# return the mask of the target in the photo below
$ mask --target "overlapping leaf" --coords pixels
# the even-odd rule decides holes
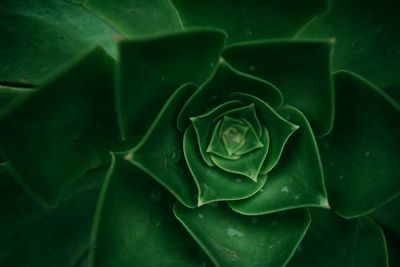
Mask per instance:
[[[398,105],[384,94],[377,88],[359,76],[348,72],[339,72],[334,75],[337,107],[334,128],[331,134],[324,138],[320,143],[322,147],[321,154],[324,164],[329,201],[332,207],[340,214],[346,217],[355,217],[369,212],[398,195],[400,191],[400,183],[398,167],[400,163],[400,143],[398,139],[400,132],[400,109]]]
[[[113,98],[113,83],[114,61],[102,49],[98,48],[85,55],[79,60],[57,75],[35,93],[14,102],[0,113],[0,145],[3,156],[10,164],[13,172],[20,183],[42,202],[48,205],[55,205],[64,186],[67,182],[78,178],[88,170],[99,166],[109,161],[108,151],[114,149],[119,142],[119,137],[113,102],[109,100]]]
[[[66,63],[86,50],[96,45],[102,45],[110,54],[115,55],[116,51],[113,39],[117,32],[102,20],[81,6],[80,1],[49,0],[23,0],[19,1],[9,0],[2,0],[0,8],[0,32],[1,36],[0,49],[0,81],[40,84],[45,78]]]
[[[201,1],[181,0],[171,0],[178,12],[185,28],[189,28],[195,26],[211,26],[220,28],[226,30],[228,34],[228,42],[231,43],[240,41],[271,38],[286,37],[290,37],[295,33],[306,23],[313,17],[325,11],[328,7],[328,1],[324,0],[255,0],[248,0],[244,2],[240,0]]]
[[[204,266],[201,261],[195,243],[184,233],[182,228],[173,216],[172,209],[173,198],[165,192],[163,188],[142,171],[119,156],[113,156],[113,160],[101,193],[98,205],[95,224],[93,228],[92,243],[90,262],[93,266],[117,267],[126,266],[135,266],[152,267],[156,266],[175,267],[187,267]]]

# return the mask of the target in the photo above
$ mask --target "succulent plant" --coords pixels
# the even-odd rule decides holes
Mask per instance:
[[[329,266],[378,267],[399,265],[400,233],[400,173],[398,169],[400,145],[399,68],[400,43],[395,1],[296,0],[201,1],[177,0],[61,1],[6,1],[0,4],[2,42],[0,46],[0,184],[0,266],[150,266],[218,266],[222,267],[281,266]]]

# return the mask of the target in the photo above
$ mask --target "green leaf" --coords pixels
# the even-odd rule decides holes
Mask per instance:
[[[329,11],[311,21],[297,34],[297,38],[336,38],[333,61],[333,66],[334,70],[346,69],[363,75],[382,88],[385,88],[394,84],[399,84],[400,78],[398,71],[400,68],[400,39],[398,33],[399,24],[398,13],[400,6],[398,0],[375,1],[377,0],[333,0]]]
[[[10,103],[14,100],[29,93],[33,92],[33,90],[31,90],[23,88],[12,87],[6,86],[1,86],[0,84],[0,113],[2,108],[3,109]],[[0,156],[0,163],[4,162],[4,161],[1,155]]]
[[[44,78],[84,51],[96,45],[102,45],[110,54],[115,55],[115,46],[112,38],[118,33],[102,20],[89,12],[76,1],[52,0],[2,0],[0,10],[0,32],[2,40],[0,44],[0,56],[1,60],[0,71],[0,81],[7,81],[38,84],[45,80]]]
[[[283,150],[286,143],[289,139],[292,134],[298,129],[298,126],[292,123],[277,113],[269,104],[258,97],[243,93],[235,93],[231,95],[231,99],[237,99],[242,101],[246,103],[252,103],[255,105],[261,125],[267,129],[269,134],[269,150],[266,158],[260,172],[265,174],[272,170],[279,160],[281,156]]]
[[[224,171],[217,167],[210,167],[203,161],[199,151],[198,144],[196,138],[196,132],[192,126],[185,131],[183,142],[184,155],[192,175],[196,183],[199,192],[197,205],[200,206],[207,203],[224,200],[232,200],[245,198],[254,194],[261,189],[267,179],[266,175],[260,175],[257,180],[257,182],[246,178],[241,175]]]
[[[161,0],[154,0],[150,1],[144,0],[124,0],[120,1],[104,0],[86,0],[83,5],[104,19],[125,35],[132,38],[148,34],[157,34],[168,31],[178,30],[182,30],[178,16],[174,8],[169,1]]]
[[[233,201],[228,204],[236,211],[243,214],[251,215],[255,215],[271,213],[282,210],[304,207],[316,206],[328,208],[323,173],[317,144],[310,126],[303,114],[295,108],[288,106],[284,106],[278,111],[281,115],[300,127],[293,135],[286,145],[281,158],[278,164],[268,175],[268,180],[262,189],[256,194],[244,200]]]
[[[283,213],[276,213],[271,215],[255,216],[245,216],[235,213],[226,206],[227,205],[209,205],[195,209],[190,209],[186,208],[181,205],[174,205],[174,214],[210,258],[213,263],[218,267],[267,266],[284,266],[291,256],[304,235],[310,223],[310,218],[307,212],[301,209]]]
[[[392,232],[392,233],[396,234],[398,239],[400,239],[400,195],[393,200],[371,213],[370,216],[381,225]]]
[[[229,46],[223,53],[223,57],[234,67],[241,71],[250,73],[272,83],[278,87],[282,93],[285,102],[299,109],[305,114],[314,130],[317,135],[323,135],[328,133],[331,129],[333,125],[334,111],[334,99],[331,75],[330,65],[332,45],[329,41],[312,41],[275,40],[271,41],[257,41]]]
[[[400,238],[397,236],[391,235],[391,234],[387,232],[383,232],[385,233],[387,247],[388,251],[389,261],[389,266],[400,266],[400,253],[399,255],[400,247]]]
[[[398,167],[400,163],[400,144],[399,140],[400,130],[400,107],[380,90],[359,76],[348,72],[339,72],[334,75],[336,95],[336,115],[334,127],[332,133],[321,140],[321,155],[324,166],[329,201],[334,210],[339,214],[345,217],[353,217],[367,213],[398,195],[400,191],[400,183]]]
[[[201,1],[179,0],[172,0],[172,2],[177,9],[184,26],[186,28],[194,26],[212,26],[227,30],[229,43],[248,40],[283,37],[291,37],[306,23],[312,18],[326,10],[328,7],[328,1],[324,0],[251,0],[243,1],[239,0]]]
[[[304,239],[297,249],[293,259],[289,262],[288,267],[328,267],[341,266],[364,267],[388,266],[385,239],[382,231],[371,219],[364,217],[348,220],[339,217],[330,211],[325,211],[321,209],[312,209],[311,215],[312,221],[311,225]]]
[[[178,119],[178,129],[184,131],[190,124],[190,118],[204,114],[211,107],[226,102],[232,93],[239,92],[255,95],[262,99],[273,107],[276,107],[283,103],[282,95],[276,87],[269,83],[256,77],[240,72],[234,69],[226,62],[222,59],[214,73],[196,92],[187,102],[180,113]]]
[[[195,129],[199,147],[199,150],[204,161],[210,166],[215,166],[211,159],[207,150],[213,132],[212,128],[215,127],[215,122],[219,116],[227,111],[231,110],[235,108],[240,108],[242,105],[241,101],[233,100],[231,101],[227,101],[222,104],[215,107],[209,111],[204,114],[198,116],[192,117],[190,119],[194,128]]]
[[[182,156],[183,136],[176,128],[176,118],[179,111],[185,102],[194,91],[197,88],[190,83],[179,88],[171,97],[167,102],[148,131],[139,144],[125,155],[125,159],[134,164],[156,180],[170,191],[179,200],[185,205],[189,207],[195,207],[197,202],[196,195],[197,191],[193,180],[184,161]]]
[[[189,32],[164,36],[156,38],[131,41],[124,41],[119,43],[120,57],[120,65],[117,74],[117,109],[120,127],[123,138],[133,135],[143,135],[155,118],[167,100],[179,86],[187,82],[202,83],[211,74],[214,69],[224,43],[225,36],[222,32],[214,30],[198,30]],[[143,114],[146,114],[146,119],[143,119]]]
[[[90,231],[101,184],[108,168],[100,168],[89,172],[82,178],[67,185],[64,189],[59,205],[53,209],[45,209],[37,202],[29,196],[10,174],[7,164],[0,164],[0,211],[1,215],[0,226],[0,261],[2,266],[32,266],[51,267],[55,266],[66,267],[74,266],[87,253],[89,246]]]
[[[13,87],[5,86],[1,86],[0,84],[0,110],[4,108],[7,104],[21,96],[23,96],[33,92],[32,90],[24,88]]]
[[[196,245],[183,230],[174,217],[172,210],[173,199],[151,178],[136,167],[118,156],[113,156],[113,160],[99,199],[92,235],[92,245],[90,257],[91,266],[103,266],[110,267],[135,266],[152,267],[156,266],[175,267],[186,267],[203,266],[199,259]]]
[[[54,77],[35,93],[17,100],[0,114],[0,146],[4,159],[9,162],[18,181],[40,201],[47,205],[55,205],[63,187],[66,183],[80,177],[88,170],[99,166],[110,160],[108,152],[116,147],[118,143],[118,131],[112,98],[114,62],[101,48],[92,51]]]
[[[260,173],[261,168],[266,158],[269,147],[269,136],[268,132],[265,127],[260,139],[257,138],[258,144],[251,151],[242,155],[237,159],[229,159],[216,155],[210,154],[211,158],[215,165],[227,172],[242,175],[256,182]],[[246,138],[253,138],[253,136],[249,136],[251,137]]]

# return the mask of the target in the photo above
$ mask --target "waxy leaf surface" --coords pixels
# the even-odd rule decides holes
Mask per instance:
[[[261,41],[249,42],[230,46],[224,52],[222,56],[234,67],[241,71],[249,73],[272,83],[277,86],[282,93],[284,98],[284,102],[300,109],[306,116],[317,135],[323,135],[327,133],[331,130],[333,122],[334,107],[333,90],[331,78],[330,59],[331,61],[331,43],[328,41],[305,41],[279,40],[277,41]]]
[[[116,51],[113,37],[118,33],[111,27],[98,17],[90,12],[81,5],[80,1],[48,0],[2,0],[0,8],[0,32],[1,36],[0,49],[0,81],[6,81],[38,84],[45,80],[45,77],[57,70],[63,65],[86,50],[96,45],[102,45],[110,54],[115,55]]]
[[[184,131],[187,126],[190,125],[190,117],[198,116],[208,112],[206,111],[214,106],[232,99],[228,99],[230,95],[236,92],[241,92],[256,96],[263,100],[271,106],[276,107],[282,104],[283,100],[282,96],[278,89],[270,83],[258,78],[236,70],[223,60],[220,60],[217,68],[214,73],[196,92],[187,102],[180,113],[178,119],[178,129]]]
[[[396,0],[387,0],[383,1],[369,0],[332,0],[330,11],[310,21],[296,36],[298,38],[336,38],[333,60],[333,69],[336,70],[346,69],[360,74],[375,83],[383,89],[400,83],[400,77],[397,72],[400,68],[400,36],[398,32],[400,24],[398,11],[400,7],[400,2]]]
[[[400,132],[400,107],[377,88],[362,78],[348,72],[339,72],[334,75],[336,98],[336,113],[334,127],[332,133],[321,140],[321,155],[324,166],[329,202],[335,211],[345,217],[353,217],[365,214],[393,198],[400,192],[400,183],[398,167],[400,163],[400,144],[399,140]]]
[[[196,209],[188,209],[181,205],[175,205],[174,210],[175,214],[178,219],[210,258],[216,267],[238,267],[251,266],[255,267],[276,266],[284,266],[291,256],[304,235],[310,223],[310,218],[307,212],[301,209],[283,213],[277,213],[272,215],[254,216],[243,216],[229,209],[224,203],[221,204],[209,205]]]
[[[23,189],[14,179],[9,171],[6,163],[0,165],[0,211],[1,215],[0,226],[0,260],[1,266],[33,266],[52,267],[56,266],[65,267],[75,266],[88,253],[91,227],[101,184],[108,168],[100,168],[89,172],[80,179],[69,184],[64,189],[59,205],[53,209],[46,209],[26,193]]]
[[[289,140],[285,147],[278,165],[268,174],[268,180],[262,189],[257,193],[247,199],[229,202],[229,205],[236,211],[243,214],[254,215],[272,213],[277,211],[302,207],[318,206],[327,208],[328,206],[320,157],[315,138],[310,126],[303,114],[295,108],[288,106],[284,106],[278,111],[282,116],[294,123],[300,127]]]
[[[362,217],[350,220],[343,219],[332,212],[319,209],[311,209],[311,217],[312,223],[302,242],[299,246],[293,258],[287,266],[290,267],[330,267],[341,266],[364,267],[388,266],[386,250],[385,238],[381,229],[370,219],[366,217]]]
[[[15,102],[0,114],[0,148],[4,159],[10,163],[12,170],[19,182],[23,184],[37,199],[48,205],[55,205],[63,187],[67,182],[78,178],[88,170],[99,166],[110,160],[108,151],[113,150],[118,143],[118,131],[112,98],[114,62],[102,49],[98,48],[85,55],[79,60],[54,77],[34,93]]]
[[[150,1],[146,0],[121,0],[117,1],[111,0],[86,0],[84,3],[87,8],[104,19],[125,35],[131,38],[133,38],[144,35],[154,35],[169,31],[177,31],[182,30],[176,11],[169,1],[163,0],[154,0]]]
[[[251,0],[244,1],[240,0],[224,0],[214,1],[210,0],[202,1],[180,0],[171,0],[178,12],[185,28],[189,28],[195,26],[212,26],[227,30],[229,43],[248,40],[284,37],[290,37],[293,35],[314,16],[323,12],[328,6],[328,1],[324,0]]]
[[[191,176],[183,157],[183,134],[178,131],[176,127],[176,118],[183,105],[189,97],[195,91],[196,87],[191,84],[181,86],[167,102],[148,131],[139,144],[126,154],[126,159],[140,168],[164,186],[175,196],[187,206],[191,207],[195,207],[197,202],[196,196],[197,192],[194,181]]]
[[[122,136],[125,138],[131,135],[143,135],[159,112],[161,108],[177,88],[186,82],[202,83],[213,71],[224,43],[225,36],[221,31],[207,30],[199,30],[182,34],[174,34],[156,38],[131,41],[124,41],[119,44],[120,62],[117,78],[118,85],[116,94],[117,108]],[[143,114],[146,114],[146,119],[143,119]]]
[[[204,162],[200,154],[195,131],[193,127],[189,127],[185,132],[183,143],[184,154],[186,162],[195,181],[198,189],[198,206],[208,203],[223,200],[232,200],[245,198],[255,193],[261,189],[267,179],[266,175],[260,175],[256,182],[242,175],[225,171],[216,166],[210,167]]]
[[[100,267],[122,267],[135,266],[152,267],[156,266],[175,267],[197,267],[204,266],[200,260],[196,245],[190,238],[175,218],[172,210],[173,198],[157,183],[140,169],[118,156],[113,156],[113,160],[101,192],[96,215],[92,238],[92,247],[90,257],[91,266]]]

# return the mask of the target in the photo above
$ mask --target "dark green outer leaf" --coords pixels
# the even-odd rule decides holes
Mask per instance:
[[[387,267],[388,263],[385,238],[381,229],[370,219],[366,217],[362,217],[350,220],[343,219],[332,212],[319,209],[310,209],[312,222],[310,227],[304,239],[297,249],[293,259],[289,262],[288,267],[336,267],[340,266],[365,267]]]
[[[197,88],[192,84],[186,84],[181,87],[170,97],[141,141],[130,151],[125,156],[126,160],[130,161],[156,180],[165,187],[179,200],[185,205],[189,207],[195,207],[197,203],[197,192],[194,181],[183,158],[183,134],[178,131],[176,127],[176,119],[179,112],[183,105]]]
[[[307,230],[310,223],[310,218],[307,210],[299,209],[283,213],[277,213],[269,215],[257,216],[244,216],[232,211],[224,204],[208,205],[195,209],[189,209],[179,204],[174,206],[174,214],[210,258],[213,263],[218,267],[258,267],[273,266],[275,267],[284,266],[288,261]]]
[[[399,255],[400,247],[400,239],[399,237],[394,235],[387,231],[384,231],[386,239],[387,248],[388,250],[389,262],[389,266],[393,267],[394,266],[400,266],[400,253]]]
[[[107,21],[122,33],[127,36],[133,38],[147,34],[158,34],[165,31],[182,30],[179,19],[175,9],[168,0],[121,0],[117,1],[111,0],[84,0],[84,4],[87,8]]]
[[[113,160],[110,168],[99,199],[92,235],[92,246],[90,258],[91,267],[129,267],[133,266],[152,267],[158,266],[173,267],[196,267],[205,266],[200,262],[197,246],[183,230],[174,217],[172,211],[173,198],[150,177],[135,166],[121,158],[113,155]]]
[[[106,172],[108,168],[100,168],[89,172],[80,179],[66,186],[58,206],[53,209],[45,209],[24,191],[22,187],[16,182],[7,169],[7,164],[0,164],[0,211],[1,215],[0,224],[0,266],[10,266],[73,267],[88,252],[91,226],[100,187]]]
[[[307,117],[314,131],[318,136],[327,134],[331,129],[333,125],[334,111],[334,98],[330,64],[332,53],[332,44],[328,41],[288,40],[259,41],[249,42],[230,46],[224,51],[222,56],[234,67],[241,71],[246,72],[261,78],[276,85],[283,94],[284,102],[301,110]]]
[[[325,11],[328,7],[328,0],[221,0],[217,1],[209,0],[198,1],[184,0],[172,0],[172,2],[177,9],[184,26],[186,28],[194,26],[211,26],[220,28],[226,30],[228,34],[228,42],[232,43],[240,41],[270,38],[285,37],[290,37],[296,33],[299,29],[313,17]]]
[[[33,95],[17,100],[0,114],[0,146],[4,159],[9,162],[18,181],[24,185],[37,199],[47,205],[55,205],[65,183],[79,177],[88,170],[99,166],[110,160],[108,151],[114,149],[119,142],[119,137],[113,102],[109,100],[113,98],[113,83],[114,61],[100,48],[90,52],[53,78]]]
[[[2,0],[0,8],[0,32],[1,36],[0,49],[0,81],[6,81],[38,84],[45,80],[45,77],[57,70],[64,64],[87,49],[96,45],[103,45],[111,55],[116,55],[112,37],[118,33],[102,20],[86,10],[77,1],[53,0]]]
[[[397,235],[397,238],[400,239],[400,196],[393,200],[371,213],[371,217],[381,225],[385,227],[388,230]]]
[[[225,36],[221,31],[209,30],[199,30],[178,34],[168,35],[156,38],[121,42],[119,46],[120,54],[120,63],[117,75],[116,101],[120,127],[123,138],[133,135],[143,135],[147,130],[167,100],[179,86],[187,82],[202,83],[213,72],[224,44]],[[145,113],[147,118],[142,118]]]
[[[377,88],[359,76],[348,72],[339,72],[334,74],[337,106],[336,117],[332,133],[321,140],[321,155],[324,166],[329,203],[337,213],[345,217],[353,217],[367,213],[398,195],[400,191],[400,180],[398,168],[400,164],[400,144],[399,140],[400,132],[400,107]]]
[[[333,66],[334,70],[346,69],[361,74],[384,89],[387,87],[400,83],[400,77],[399,73],[400,65],[400,37],[399,33],[400,23],[399,16],[400,2],[396,0],[387,0],[383,1],[369,0],[331,0],[332,4],[329,11],[311,21],[297,34],[297,38],[336,38],[335,50],[333,60]]]
[[[34,91],[24,88],[11,87],[5,86],[1,86],[0,84],[0,110],[2,109],[13,100],[17,99],[18,97],[23,96],[27,94],[31,93]]]

